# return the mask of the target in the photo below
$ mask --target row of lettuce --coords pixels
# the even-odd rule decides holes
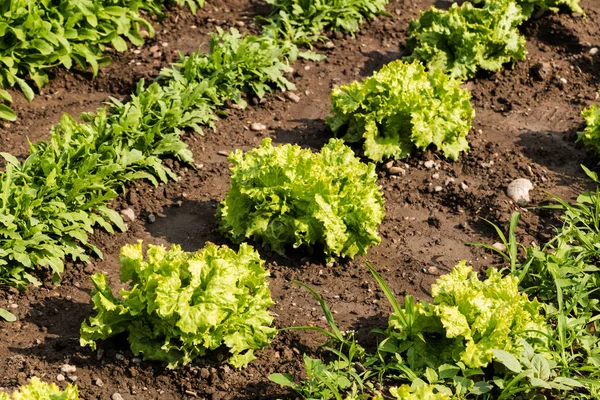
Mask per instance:
[[[518,262],[513,234],[509,243],[510,277],[491,270],[483,283],[463,263],[434,286],[434,303],[416,302],[408,296],[401,307],[374,269],[370,269],[394,307],[384,339],[374,355],[366,352],[353,338],[336,328],[331,314],[318,295],[331,325],[330,350],[338,359],[328,364],[306,358],[308,379],[298,383],[283,374],[272,379],[293,388],[307,398],[359,399],[383,396],[377,385],[413,384],[389,389],[396,398],[507,398],[569,392],[569,398],[598,398],[597,375],[599,365],[597,271],[593,237],[598,234],[597,194],[584,194],[575,214],[570,208],[562,232],[543,249],[529,248],[525,263]],[[32,145],[31,154],[22,164],[6,153],[7,167],[2,176],[1,283],[22,286],[36,282],[35,269],[48,266],[58,279],[65,257],[86,262],[88,250],[100,253],[86,238],[94,226],[126,228],[119,215],[104,205],[129,181],[144,178],[156,183],[175,176],[159,159],[168,155],[191,163],[191,154],[179,137],[183,129],[201,130],[215,121],[214,110],[228,100],[244,105],[244,91],[262,95],[273,88],[290,89],[294,86],[285,77],[289,59],[301,54],[295,44],[316,41],[323,29],[356,29],[363,16],[372,17],[383,9],[383,3],[365,1],[345,12],[321,0],[303,9],[295,2],[272,1],[276,11],[262,36],[241,36],[236,30],[214,34],[208,54],[194,53],[165,71],[148,88],[142,81],[130,102],[83,116],[83,124],[66,115],[53,131],[50,141]],[[276,332],[268,308],[271,302],[263,261],[251,247],[243,243],[238,251],[211,245],[195,253],[149,246],[146,261],[140,244],[121,249],[121,279],[131,286],[116,299],[103,275],[94,275],[92,297],[97,314],[81,326],[81,345],[95,346],[96,341],[126,332],[133,352],[176,368],[225,345],[231,365],[242,367],[254,358],[253,352],[267,345]],[[281,253],[292,247],[319,245],[328,258],[358,256],[381,241],[376,231],[384,216],[383,199],[373,164],[363,164],[341,140],[333,139],[317,154],[293,145],[273,147],[268,139],[258,149],[230,154],[232,186],[217,211],[221,231],[236,244],[251,239]],[[418,62],[394,61],[368,79],[333,90],[330,128],[347,142],[364,142],[365,155],[376,161],[407,156],[432,144],[453,160],[468,147],[466,139],[474,115],[467,91],[459,87],[461,81],[425,60],[428,70]],[[410,27],[425,26],[425,15],[481,10],[511,3],[506,9],[530,16],[529,2],[502,1],[452,7],[449,11],[428,10]],[[587,110],[588,127],[581,137],[584,142],[600,135],[600,119],[597,107]],[[552,8],[557,2],[535,2],[542,8]]]

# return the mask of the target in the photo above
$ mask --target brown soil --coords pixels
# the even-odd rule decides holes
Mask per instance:
[[[497,237],[483,217],[505,226],[513,211],[523,213],[518,236],[523,243],[544,242],[552,232],[553,217],[534,208],[519,208],[504,194],[507,184],[522,176],[533,181],[532,205],[537,206],[549,198],[542,189],[571,199],[588,184],[578,164],[597,164],[574,140],[582,125],[580,110],[594,101],[600,82],[600,54],[590,55],[589,50],[600,45],[600,5],[594,0],[581,0],[588,19],[566,14],[544,15],[525,24],[522,30],[528,40],[529,59],[494,75],[482,73],[468,84],[477,114],[470,137],[472,150],[455,162],[446,161],[434,152],[425,152],[397,164],[407,169],[404,176],[390,176],[382,165],[379,180],[385,194],[387,215],[380,229],[383,240],[364,257],[327,266],[322,257],[297,251],[283,258],[261,249],[270,272],[276,327],[324,323],[320,309],[308,293],[290,281],[298,280],[313,286],[330,305],[341,328],[357,330],[363,339],[373,327],[384,327],[389,308],[364,265],[366,259],[373,264],[399,296],[406,293],[426,299],[431,283],[463,258],[480,268],[499,262],[482,249],[464,244],[478,241],[493,243]],[[267,381],[272,372],[302,373],[302,353],[318,356],[316,348],[325,338],[307,332],[281,332],[269,347],[258,353],[258,359],[241,372],[211,361],[199,361],[173,372],[154,362],[135,363],[125,341],[119,337],[101,344],[101,354],[78,347],[79,324],[91,314],[89,274],[105,271],[113,285],[118,285],[118,252],[121,246],[142,239],[148,243],[178,243],[192,252],[208,242],[227,243],[216,231],[215,208],[229,187],[228,161],[218,152],[253,148],[266,136],[278,143],[295,143],[317,149],[331,136],[323,121],[329,110],[329,93],[333,86],[363,78],[400,55],[408,22],[434,2],[430,0],[395,0],[389,6],[392,18],[381,18],[366,26],[356,37],[335,37],[327,59],[321,63],[297,62],[293,78],[301,100],[296,104],[277,93],[244,110],[228,110],[230,117],[219,121],[216,132],[185,136],[198,162],[205,166],[197,171],[172,163],[181,180],[154,188],[144,182],[131,187],[112,205],[118,209],[131,207],[138,217],[125,233],[110,235],[98,230],[92,239],[105,255],[88,265],[69,264],[61,285],[32,288],[25,294],[12,289],[0,292],[0,307],[8,308],[19,317],[16,323],[0,323],[0,387],[12,389],[34,375],[53,382],[66,362],[77,367],[76,380],[84,399],[109,399],[116,391],[126,399],[172,399],[191,398],[226,399],[295,398],[293,394]],[[177,57],[177,49],[189,53],[205,42],[216,26],[250,26],[253,16],[268,12],[262,1],[224,0],[199,11],[197,17],[177,9],[159,26],[157,38],[138,50],[114,55],[114,61],[93,80],[85,73],[57,71],[54,79],[30,105],[17,99],[18,121],[0,128],[0,149],[24,158],[28,141],[42,140],[64,112],[74,115],[100,107],[111,96],[124,99],[141,77],[151,78]],[[540,62],[550,63],[549,75],[540,80],[531,71]],[[247,129],[252,122],[261,122],[270,128],[260,134]],[[428,170],[423,162],[434,159],[436,167]],[[154,223],[147,222],[151,213],[157,217]]]

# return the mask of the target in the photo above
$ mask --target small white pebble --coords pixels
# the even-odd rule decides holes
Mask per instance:
[[[74,366],[67,364],[65,364],[61,366],[61,372],[67,374],[71,374],[75,372],[76,372],[77,368]]]

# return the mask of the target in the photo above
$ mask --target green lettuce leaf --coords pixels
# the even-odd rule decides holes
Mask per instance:
[[[365,253],[368,247],[380,243],[377,229],[384,216],[383,198],[376,181],[375,165],[362,163],[341,140],[331,140],[318,154],[291,144],[273,148],[269,139],[265,139],[260,147],[244,154],[239,150],[231,154],[229,159],[232,164],[231,187],[218,210],[221,231],[238,243],[247,238],[253,238],[269,246],[278,253],[283,254],[287,245],[302,246],[322,245],[327,256],[353,257]]]
[[[517,28],[526,18],[520,6],[513,0],[488,1],[480,8],[467,1],[461,5],[455,4],[447,11],[433,7],[421,13],[420,17],[410,22],[407,42],[411,55],[404,59],[408,61],[418,60],[424,63],[429,70],[439,70],[456,78],[472,78],[478,70],[498,71],[507,63],[523,60],[526,56],[525,39],[519,32]]]
[[[362,82],[354,82],[334,89],[331,98],[331,115],[326,122],[336,136],[340,136],[347,142],[364,142],[365,155],[375,161],[381,161],[387,158],[406,158],[417,149],[424,150],[433,144],[448,158],[457,159],[460,152],[468,150],[467,135],[474,117],[474,112],[470,103],[470,92],[459,87],[460,81],[450,78],[438,70],[428,74],[419,62],[406,63],[401,61],[393,61]]]
[[[414,387],[407,385],[403,385],[399,387],[394,387],[390,388],[390,394],[397,400],[449,400],[453,397],[447,393],[438,391],[436,386],[424,384],[424,381],[422,385],[413,385]],[[384,400],[382,396],[380,400]]]
[[[585,119],[586,125],[584,131],[578,132],[578,136],[577,141],[583,143],[584,146],[598,155],[600,155],[600,108],[595,104],[581,111],[581,116]]]
[[[536,9],[543,10],[548,10],[554,12],[558,12],[562,6],[574,12],[585,14],[580,5],[580,0],[516,0],[517,3],[522,9],[525,19],[529,19]],[[472,2],[476,4],[481,3],[490,3],[502,1],[508,1],[506,0],[472,0]]]
[[[273,304],[266,279],[268,275],[258,254],[251,246],[242,243],[238,253],[224,246],[209,244],[203,249],[195,253],[184,252],[175,244],[168,250],[161,246],[149,245],[145,261],[141,241],[134,245],[127,245],[121,251],[121,280],[129,283],[130,290],[120,290],[121,299],[114,297],[103,274],[92,275],[93,288],[92,298],[97,314],[81,326],[81,345],[95,348],[98,341],[126,331],[133,354],[143,354],[144,359],[168,362],[168,368],[175,368],[222,346],[229,350],[228,362],[236,367],[243,367],[255,358],[254,351],[267,345],[276,332],[271,326],[273,318],[268,312],[268,307]]]
[[[79,393],[77,387],[70,384],[69,383],[63,392],[56,384],[52,383],[49,384],[41,381],[38,377],[32,377],[29,383],[20,387],[19,389],[10,395],[0,391],[0,400],[79,400]]]

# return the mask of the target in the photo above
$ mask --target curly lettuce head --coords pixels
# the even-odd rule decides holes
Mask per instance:
[[[272,303],[267,280],[268,272],[263,268],[264,262],[250,245],[242,244],[237,253],[225,246],[218,246],[210,243],[203,249],[195,253],[185,252],[178,245],[174,245],[168,250],[161,246],[149,245],[145,260],[141,241],[134,245],[128,245],[121,249],[121,282],[129,281],[130,290],[120,290],[121,300],[114,297],[104,274],[96,274],[91,277],[94,287],[92,298],[97,314],[81,326],[81,345],[96,348],[96,341],[126,332],[133,354],[143,354],[144,359],[164,361],[171,368],[191,362],[194,358],[202,356],[208,351],[224,347],[229,351],[228,362],[236,367],[245,366],[255,358],[253,352],[267,345],[276,332],[271,326],[273,319],[267,310]]]
[[[475,6],[469,2],[459,5],[455,3],[448,11],[433,7],[421,13],[420,17],[410,22],[407,42],[411,55],[405,58],[407,61],[418,60],[422,62],[432,71],[441,71],[455,78],[465,79],[473,77],[478,70],[498,71],[507,63],[523,60],[526,56],[525,39],[519,32],[517,28],[526,18],[520,6],[514,0],[488,1],[481,7]]]
[[[460,151],[468,151],[467,134],[471,127],[474,114],[470,101],[471,95],[467,90],[460,88],[460,81],[451,78],[439,71],[428,73],[423,65],[417,62],[407,63],[400,61],[393,61],[362,82],[354,82],[334,89],[331,98],[331,115],[326,122],[336,135],[348,142],[363,142],[365,155],[376,162],[389,158],[399,159],[407,157],[418,149],[423,150],[434,144],[445,156],[454,160],[458,158]]]
[[[410,343],[403,347],[408,349],[406,357],[413,368],[431,367],[436,368],[445,363],[463,362],[468,368],[477,368],[484,367],[491,363],[494,355],[493,350],[502,350],[517,356],[523,352],[522,339],[542,340],[543,336],[534,332],[546,333],[548,329],[544,317],[540,314],[541,306],[537,300],[529,300],[526,294],[520,293],[518,289],[518,279],[513,276],[502,277],[500,273],[494,269],[488,269],[486,279],[482,281],[463,260],[450,273],[439,278],[432,288],[433,303],[419,302],[409,311],[403,308],[400,314],[394,313],[390,316],[388,334],[400,343]],[[429,340],[419,340],[418,337],[427,337]]]
[[[56,384],[52,383],[49,384],[41,381],[38,377],[33,377],[27,385],[23,385],[16,391],[11,394],[0,392],[0,400],[79,400],[79,393],[77,387],[67,383],[65,390],[60,389]]]
[[[265,139],[260,147],[245,153],[239,150],[230,155],[231,169],[231,187],[218,209],[221,231],[235,242],[240,242],[248,238],[261,242],[280,254],[284,254],[286,247],[291,245],[295,247],[321,245],[329,259],[365,254],[367,248],[380,242],[377,230],[384,217],[383,197],[377,183],[375,165],[362,163],[342,141],[333,139],[317,154],[293,144],[273,147],[270,139]]]

